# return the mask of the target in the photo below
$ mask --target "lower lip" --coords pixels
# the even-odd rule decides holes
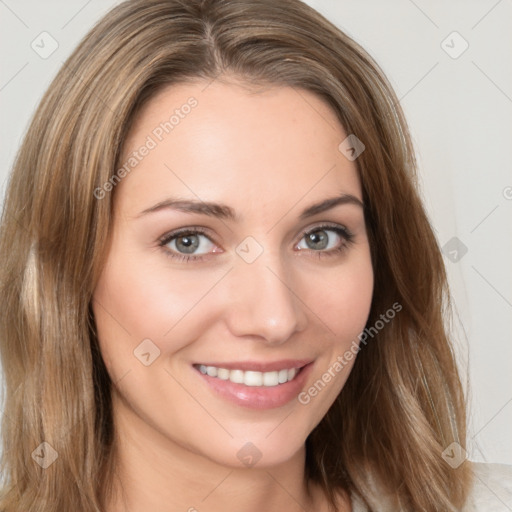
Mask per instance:
[[[285,405],[298,396],[303,388],[311,369],[313,363],[309,363],[301,369],[294,379],[288,382],[271,387],[259,386],[248,386],[241,384],[234,383],[228,380],[224,380],[201,373],[198,369],[194,368],[197,373],[214,392],[230,402],[240,406],[252,409],[270,409],[280,407]]]

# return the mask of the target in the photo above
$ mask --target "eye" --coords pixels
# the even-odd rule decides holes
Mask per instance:
[[[304,233],[300,243],[297,245],[297,249],[302,250],[309,250],[319,252],[335,252],[343,250],[352,241],[353,236],[346,228],[339,226],[319,226]]]
[[[223,252],[211,239],[201,227],[193,227],[166,234],[160,239],[159,244],[165,251],[167,256],[180,261],[198,261],[205,260],[210,254]],[[348,229],[342,226],[321,225],[304,232],[300,241],[295,248],[300,251],[304,250],[313,252],[320,257],[327,256],[333,256],[347,249],[354,236]]]
[[[205,255],[214,252],[220,252],[217,247],[207,235],[198,228],[190,229],[188,229],[166,235],[160,240],[160,245],[168,250],[170,256],[180,258],[192,258]]]

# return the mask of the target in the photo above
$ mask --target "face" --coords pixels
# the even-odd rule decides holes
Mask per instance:
[[[115,183],[113,233],[108,257],[93,297],[93,307],[102,355],[114,385],[114,408],[116,420],[139,425],[147,436],[227,466],[238,467],[257,456],[259,466],[271,466],[289,459],[303,448],[307,436],[320,421],[345,384],[355,359],[342,358],[347,351],[354,352],[368,316],[373,291],[373,274],[362,206],[362,191],[355,164],[337,149],[347,136],[331,109],[312,93],[281,87],[252,91],[243,86],[216,82],[170,86],[151,99],[139,114],[124,147],[120,165],[128,164]]]

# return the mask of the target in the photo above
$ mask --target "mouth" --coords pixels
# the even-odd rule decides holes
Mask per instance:
[[[312,360],[288,360],[271,363],[249,363],[245,362],[233,363],[194,364],[193,367],[198,375],[214,394],[240,406],[255,409],[269,409],[279,407],[288,403],[299,394],[303,387],[313,364]]]
[[[230,369],[219,367],[202,365],[198,365],[198,370],[204,375],[223,380],[228,380],[236,384],[242,384],[251,387],[261,386],[268,387],[274,387],[291,381],[295,378],[302,368],[298,368],[282,369],[278,371],[272,371],[266,372],[236,369]]]

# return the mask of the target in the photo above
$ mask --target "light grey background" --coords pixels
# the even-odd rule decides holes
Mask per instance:
[[[470,437],[468,449],[473,460],[512,463],[512,339],[512,173],[511,169],[512,117],[512,4],[510,0],[451,1],[403,0],[382,1],[376,0],[308,0],[310,4],[365,47],[383,68],[395,89],[407,116],[417,151],[425,202],[440,243],[445,249],[445,257],[458,318],[458,350],[461,367],[470,384]],[[3,196],[8,172],[34,109],[58,69],[93,23],[117,3],[110,0],[30,1],[0,0],[1,67],[0,72],[0,178]],[[56,51],[46,56],[57,43]]]

